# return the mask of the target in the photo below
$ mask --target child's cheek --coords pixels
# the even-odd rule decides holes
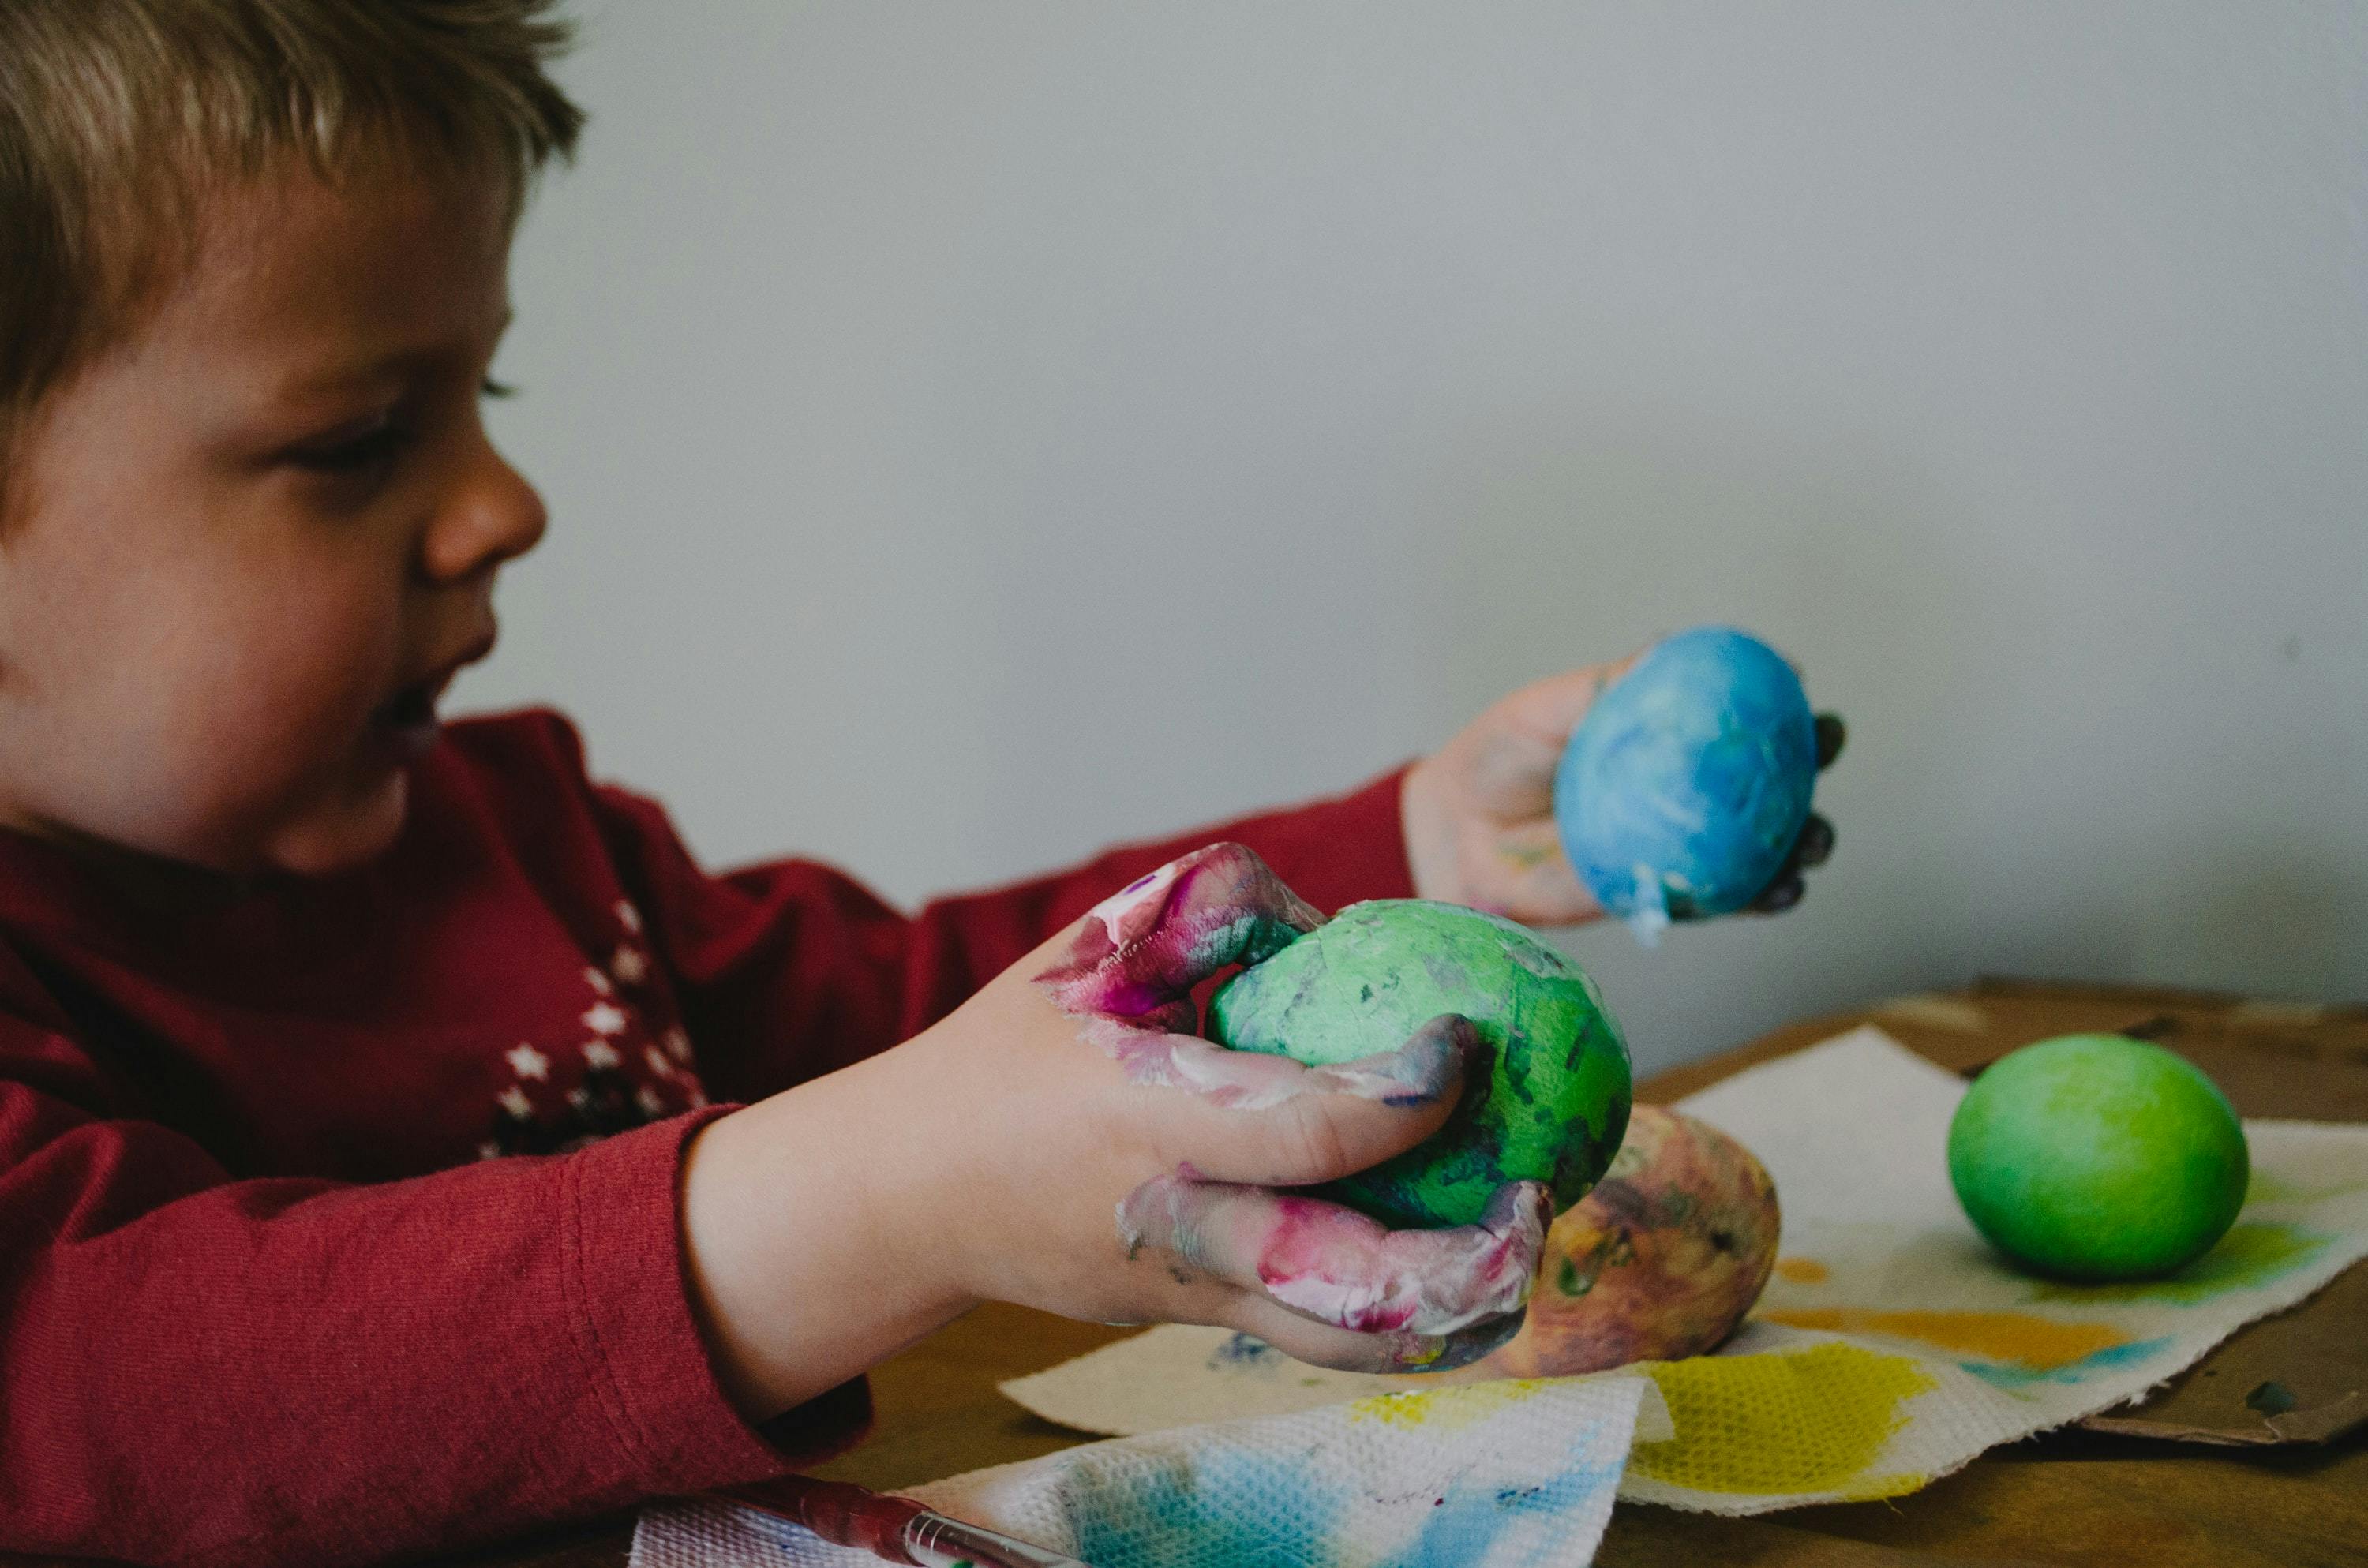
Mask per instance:
[[[342,861],[374,851],[400,826],[404,797],[394,769],[369,745],[372,714],[394,685],[399,654],[396,627],[370,596],[346,593],[290,597],[275,617],[268,605],[224,606],[232,612],[206,631],[219,656],[191,659],[187,678],[173,684],[168,713],[177,772],[210,821],[192,827],[223,843],[219,854],[234,858],[259,852],[264,842],[293,836],[314,846],[302,859]]]

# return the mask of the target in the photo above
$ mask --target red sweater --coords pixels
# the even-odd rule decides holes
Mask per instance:
[[[1394,773],[1341,800],[1112,852],[1069,873],[900,914],[838,872],[793,859],[717,877],[698,869],[653,801],[588,781],[575,733],[555,714],[528,713],[459,724],[415,776],[411,818],[396,847],[361,872],[154,907],[127,905],[93,872],[48,844],[0,832],[0,1547],[186,1563],[332,1563],[435,1549],[633,1501],[766,1476],[847,1444],[869,1417],[860,1381],[754,1431],[718,1388],[686,1301],[676,1176],[686,1135],[718,1109],[818,1075],[910,1037],[1105,894],[1189,848],[1224,836],[1248,843],[1318,907],[1409,892]]]

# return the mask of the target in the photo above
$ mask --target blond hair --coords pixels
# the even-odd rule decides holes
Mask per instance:
[[[570,156],[584,116],[545,71],[571,34],[548,0],[0,0],[0,504],[7,496],[10,448],[46,394],[138,324],[141,312],[199,243],[195,215],[205,193],[297,158],[332,182],[372,161],[427,160],[448,170],[507,180],[515,213],[536,173],[553,156]]]

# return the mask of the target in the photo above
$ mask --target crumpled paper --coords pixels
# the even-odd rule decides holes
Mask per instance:
[[[2368,1252],[2368,1126],[2248,1119],[2254,1176],[2246,1210],[2213,1253],[2165,1281],[2081,1288],[2018,1273],[1986,1246],[1958,1209],[1944,1166],[1947,1127],[1966,1085],[1871,1028],[1726,1078],[1678,1106],[1749,1145],[1774,1176],[1784,1211],[1784,1251],[1751,1322],[1714,1357],[1639,1366],[1665,1396],[1676,1430],[1666,1441],[1640,1433],[1620,1495],[1725,1515],[1902,1494],[1962,1466],[1985,1449],[2139,1397],[2249,1321],[2296,1303]],[[1048,1418],[1088,1431],[1143,1432],[1187,1420],[1271,1414],[1412,1384],[1306,1368],[1224,1331],[1171,1325],[1005,1386],[1007,1394]]]
[[[1474,1384],[1380,1394],[1320,1410],[1086,1445],[1029,1462],[990,1469],[912,1489],[906,1494],[936,1509],[1108,1568],[1585,1568],[1602,1536],[1638,1419],[1653,1386],[1636,1376]],[[717,1501],[646,1512],[634,1537],[632,1568],[877,1568],[869,1553],[826,1544],[801,1527]]]

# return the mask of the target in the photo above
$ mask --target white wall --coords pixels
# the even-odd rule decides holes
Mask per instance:
[[[710,859],[819,853],[903,900],[1054,865],[1103,844],[1345,786],[1441,738],[1503,687],[1703,619],[1747,623],[1793,653],[1854,738],[1819,798],[1841,830],[1838,858],[1794,915],[1687,932],[1648,955],[1615,927],[1573,936],[1651,1066],[1725,1046],[1800,1013],[1993,971],[2138,978],[2326,999],[2368,994],[2368,8],[2344,4],[1850,5],[831,3],[606,0],[564,74],[595,116],[578,168],[549,182],[518,249],[518,323],[500,369],[529,390],[496,431],[553,503],[554,532],[505,589],[506,649],[461,691],[465,706],[555,700],[586,725],[597,769],[661,794]]]

